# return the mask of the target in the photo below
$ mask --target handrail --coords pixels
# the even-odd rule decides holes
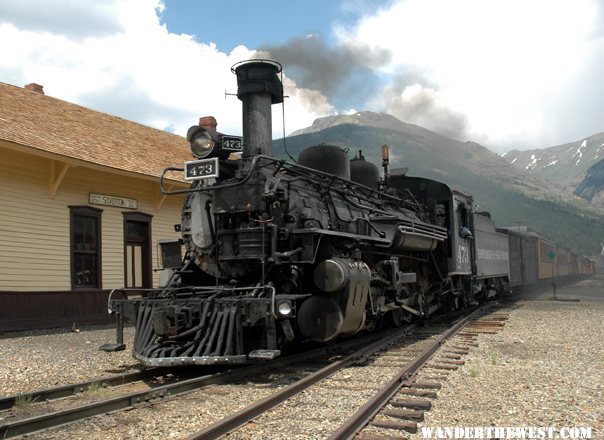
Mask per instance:
[[[279,167],[283,167],[293,172],[298,172],[303,171],[321,177],[330,179],[332,183],[337,181],[344,185],[356,187],[368,192],[373,195],[381,197],[383,199],[388,199],[398,203],[402,202],[408,205],[420,207],[421,205],[416,202],[409,201],[366,186],[360,183],[351,181],[341,177],[328,173],[301,165],[289,163],[283,160],[264,155],[257,155],[252,158],[248,173],[241,179],[235,182],[228,183],[203,187],[190,188],[186,190],[167,191],[163,188],[163,184],[166,173],[170,171],[184,171],[184,168],[170,167],[164,169],[160,177],[160,193],[168,195],[185,194],[191,192],[217,190],[229,188],[241,185],[248,181],[257,167],[261,160],[270,163],[278,163]]]

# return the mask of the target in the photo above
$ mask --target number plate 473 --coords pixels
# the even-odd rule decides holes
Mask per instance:
[[[185,162],[184,172],[185,174],[185,180],[198,180],[203,179],[214,178],[218,176],[218,158],[212,158],[208,159],[204,159],[193,161]]]

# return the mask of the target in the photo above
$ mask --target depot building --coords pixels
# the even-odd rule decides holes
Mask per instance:
[[[167,196],[160,192],[159,179],[164,167],[180,167],[192,157],[185,138],[47,96],[40,85],[32,84],[22,88],[0,82],[0,331],[108,322],[107,299],[111,289],[126,287],[147,288],[157,286],[158,242],[178,239],[174,225],[179,224],[183,195]],[[188,186],[177,172],[165,179],[164,188],[172,190],[184,189]]]

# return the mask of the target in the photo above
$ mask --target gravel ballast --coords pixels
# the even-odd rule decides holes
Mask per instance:
[[[464,356],[465,365],[448,377],[421,426],[434,427],[553,427],[557,429],[565,427],[589,427],[593,429],[591,438],[604,438],[604,369],[604,303],[579,302],[525,301],[512,311],[503,331],[495,335],[478,335],[479,346],[472,348],[469,355]],[[424,439],[420,429],[411,439]]]
[[[479,346],[471,348],[470,354],[463,357],[466,365],[449,374],[420,427],[479,427],[483,426],[592,427],[592,438],[604,438],[604,397],[602,393],[604,381],[604,302],[563,302],[546,301],[541,299],[522,301],[510,308],[510,316],[503,330],[494,335],[478,335]],[[5,395],[134,370],[137,364],[131,357],[130,344],[125,352],[108,354],[97,350],[100,344],[114,340],[115,329],[83,330],[79,333],[63,332],[57,333],[33,332],[4,335],[0,341],[0,351],[4,368],[0,370],[0,394]],[[92,419],[29,438],[182,438],[208,424],[280,388],[283,384],[246,383],[237,385],[211,387],[199,392],[141,409]],[[338,397],[333,378],[325,382],[326,393],[317,393],[312,406],[324,410],[333,405],[348,406],[342,399],[352,399],[356,406],[366,397],[362,391]],[[318,417],[301,423],[316,423],[317,427],[299,426],[298,433],[315,433],[304,438],[326,438],[331,425],[318,410],[309,407],[308,411]],[[290,402],[273,412],[277,415],[296,402]],[[372,369],[367,384],[381,375]],[[271,431],[260,428],[264,438],[272,438]],[[126,330],[126,343],[132,340],[132,328]],[[284,438],[284,433],[274,429],[275,438]],[[414,439],[424,438],[421,432],[407,437]],[[379,372],[391,374],[392,368],[384,367]],[[245,429],[244,435],[233,438],[244,438],[251,433]],[[390,435],[401,436],[401,432],[394,432]]]
[[[131,355],[131,342],[134,336],[134,327],[125,328],[124,341],[128,344],[125,351],[110,353],[100,351],[98,347],[108,342],[115,342],[115,329],[107,326],[90,326],[74,331],[63,329],[43,330],[9,333],[0,336],[0,357],[2,364],[0,371],[0,396],[7,396],[62,385],[95,379],[137,370],[138,363]]]

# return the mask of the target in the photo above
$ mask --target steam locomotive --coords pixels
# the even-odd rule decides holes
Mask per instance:
[[[124,319],[135,324],[134,357],[149,366],[208,364],[240,364],[277,357],[290,345],[308,341],[325,343],[388,323],[394,325],[471,305],[509,290],[509,261],[507,236],[497,231],[488,214],[472,213],[472,198],[436,181],[389,170],[388,147],[382,147],[384,175],[359,152],[351,161],[344,149],[331,145],[316,145],[303,150],[295,164],[272,155],[271,105],[284,101],[280,64],[269,60],[251,60],[233,65],[243,109],[243,138],[218,133],[214,118],[204,118],[186,134],[195,160],[186,163],[184,169],[168,168],[163,173],[181,171],[191,183],[190,189],[162,193],[186,193],[180,227],[186,252],[181,266],[172,272],[164,287],[135,295],[125,289],[112,295],[109,305],[122,326]]]

